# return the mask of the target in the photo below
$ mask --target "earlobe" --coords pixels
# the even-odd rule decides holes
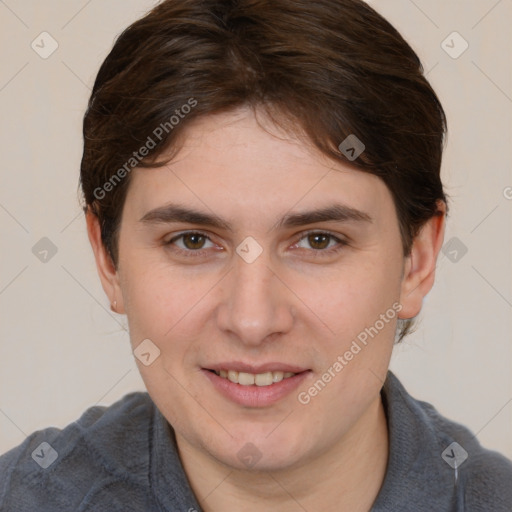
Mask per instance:
[[[86,213],[86,221],[88,236],[94,255],[97,269],[103,289],[107,296],[111,304],[115,304],[115,312],[123,314],[124,310],[118,272],[101,239],[101,229],[98,217],[93,212],[89,207]]]
[[[435,277],[435,272],[438,256],[444,240],[446,206],[444,201],[438,202],[439,213],[427,221],[414,240],[410,255],[406,258],[404,266],[404,273],[401,286],[400,302],[403,306],[398,317],[404,319],[413,318],[419,314],[423,304],[423,300],[433,286]]]

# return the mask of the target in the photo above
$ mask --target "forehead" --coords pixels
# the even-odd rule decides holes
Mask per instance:
[[[150,210],[172,202],[192,206],[196,209],[239,220],[264,221],[290,210],[301,211],[336,203],[368,213],[373,219],[387,218],[394,213],[391,195],[381,178],[328,158],[306,141],[285,133],[263,118],[246,109],[240,109],[233,112],[202,117],[191,123],[183,133],[179,151],[165,167],[137,169],[133,171],[126,201],[139,219]]]

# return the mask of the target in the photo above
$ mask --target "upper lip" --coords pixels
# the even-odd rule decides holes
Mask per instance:
[[[256,374],[279,371],[296,373],[300,373],[308,370],[308,368],[277,362],[270,362],[263,364],[256,365],[254,364],[250,364],[238,361],[229,361],[231,362],[218,363],[210,365],[204,367],[205,369],[218,371],[223,370],[230,370],[247,373]]]

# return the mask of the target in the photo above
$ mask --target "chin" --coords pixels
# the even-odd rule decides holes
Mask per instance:
[[[257,472],[262,471],[277,471],[289,468],[299,463],[306,455],[307,448],[304,444],[304,435],[284,431],[278,436],[276,432],[279,427],[269,435],[272,429],[266,429],[265,433],[252,434],[240,433],[227,441],[222,439],[217,446],[205,446],[212,456],[225,465],[238,470],[244,470]]]

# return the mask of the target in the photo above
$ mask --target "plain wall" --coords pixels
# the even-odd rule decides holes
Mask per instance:
[[[1,64],[0,68],[1,148],[0,228],[0,454],[19,443],[33,431],[50,426],[63,427],[78,418],[86,408],[96,404],[109,405],[132,390],[145,390],[130,349],[125,317],[112,313],[99,281],[78,200],[78,175],[82,148],[81,123],[95,75],[119,32],[156,3],[148,0],[58,1],[13,0],[0,3]],[[395,349],[391,367],[412,395],[435,405],[442,414],[469,427],[486,447],[495,449],[512,458],[512,253],[512,154],[511,1],[487,0],[376,0],[369,2],[398,29],[418,53],[448,116],[449,132],[442,173],[451,204],[444,247],[438,262],[435,287],[425,299],[418,330]],[[58,42],[58,48],[47,60],[40,57],[30,45],[45,30]],[[470,44],[467,50],[454,60],[440,44],[455,30]],[[57,247],[57,253],[44,264],[32,252],[33,246],[45,236]],[[462,41],[450,38],[447,43],[456,51]]]

